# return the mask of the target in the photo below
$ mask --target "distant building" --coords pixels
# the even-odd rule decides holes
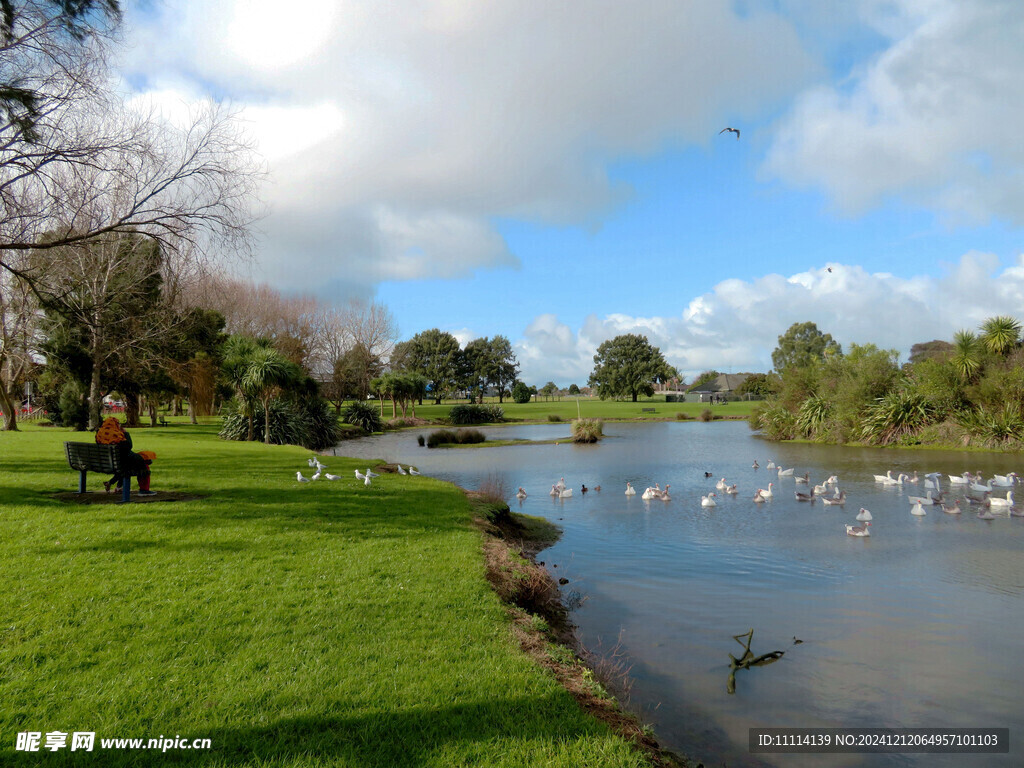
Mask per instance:
[[[687,402],[699,402],[710,403],[715,399],[722,398],[728,400],[736,399],[735,390],[741,386],[753,373],[737,373],[735,374],[721,374],[715,378],[701,384],[696,388],[689,389],[686,393],[678,395],[671,399],[667,396],[668,401]]]

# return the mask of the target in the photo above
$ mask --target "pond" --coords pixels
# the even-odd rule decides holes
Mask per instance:
[[[959,516],[928,506],[924,517],[913,516],[907,495],[923,495],[924,473],[943,472],[942,489],[955,498],[946,474],[1024,472],[1024,460],[1016,455],[870,449],[771,443],[758,438],[744,423],[606,423],[606,438],[595,447],[568,444],[433,450],[417,447],[415,431],[345,442],[336,452],[414,465],[426,474],[475,489],[488,476],[503,481],[512,493],[522,485],[530,495],[512,508],[551,519],[565,530],[559,542],[539,555],[548,568],[586,599],[572,614],[584,644],[610,653],[616,645],[632,666],[631,708],[653,726],[663,744],[714,766],[939,766],[1024,764],[1023,666],[1018,655],[1024,627],[1024,519],[1005,514],[983,521],[965,503]],[[1009,727],[1009,755],[868,754],[752,755],[748,750],[748,728],[759,727]],[[844,507],[798,502],[793,491],[807,488],[764,468],[770,460],[820,483],[834,473],[849,497]],[[752,630],[752,653],[786,652],[776,663],[735,673],[735,693],[728,693],[729,655],[744,655],[733,636]],[[484,428],[489,438],[543,440],[568,436],[568,424]],[[889,470],[921,475],[920,483],[886,488],[872,478]],[[868,539],[845,535],[862,506],[874,517]],[[656,483],[671,485],[671,501],[642,501],[639,493]],[[769,503],[753,504],[753,492],[773,481],[775,495]],[[574,497],[556,500],[548,492],[562,476]],[[739,488],[735,497],[714,489],[722,477]],[[716,507],[702,508],[701,496],[716,492]],[[638,489],[637,497],[624,495],[627,480]],[[580,494],[581,484],[602,489]]]

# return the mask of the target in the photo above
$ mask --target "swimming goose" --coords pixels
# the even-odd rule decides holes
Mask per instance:
[[[995,519],[995,516],[990,509],[986,508],[976,514],[979,519],[986,520],[991,520]]]
[[[794,468],[784,469],[786,470],[780,468],[778,471],[778,476],[782,477],[783,476],[792,476],[794,472]]]
[[[1009,491],[1006,498],[994,497],[990,498],[989,501],[990,506],[995,507],[1007,508],[1013,506],[1013,491]]]
[[[915,516],[926,516],[926,511],[919,501],[913,506],[911,510],[911,514]]]
[[[573,494],[572,488],[563,488],[559,493],[559,497],[564,499],[565,498],[571,498]]]
[[[894,478],[892,478],[892,470],[888,470],[886,475],[873,475],[875,482],[880,482],[885,483],[894,481]]]
[[[773,496],[773,483],[770,482],[767,489],[759,489],[758,492],[764,499],[771,499]]]
[[[1018,476],[1015,472],[1011,472],[1005,476],[995,475],[991,481],[990,481],[993,486],[1004,487],[1013,486],[1017,480]]]
[[[527,498],[527,494],[521,485],[516,493],[516,497],[521,500]]]
[[[666,484],[665,489],[661,492],[660,497],[662,501],[670,501],[671,498],[669,492],[670,484]]]
[[[724,490],[727,486],[726,482],[723,476],[716,484],[716,490]]]
[[[797,501],[813,502],[815,499],[814,494],[806,494],[796,491],[795,496]]]
[[[809,472],[805,472],[805,474],[801,477],[795,477],[795,482],[799,484],[809,484]]]
[[[550,496],[555,497],[559,496],[560,491],[559,490],[556,485],[553,485],[550,492],[549,493]]]
[[[653,488],[647,487],[641,495],[642,500],[650,500],[656,497],[656,494]]]
[[[626,488],[625,495],[630,496],[635,495],[636,493],[635,489],[631,486],[631,483],[627,482],[627,486]]]
[[[769,460],[765,468],[768,470],[773,470],[777,468],[775,463],[773,460]]]
[[[760,490],[754,492],[755,493],[752,499],[753,502],[758,503],[763,503],[768,500],[762,496]]]
[[[733,484],[728,486],[724,489],[727,494],[738,494],[737,484]]]
[[[965,472],[960,476],[948,475],[949,480],[951,484],[958,485],[966,485],[970,483],[972,476],[970,472]]]
[[[845,504],[846,498],[846,491],[841,491],[831,498],[823,497],[822,500],[825,505],[837,505],[841,506]]]
[[[955,501],[951,507],[945,504],[940,504],[941,507],[944,513],[951,514],[961,514],[961,510],[959,504]]]
[[[941,495],[937,498],[933,498],[932,490],[928,490],[925,497],[923,497],[908,495],[907,500],[912,504],[919,504],[927,506],[929,505],[933,505],[941,501]]]
[[[904,480],[907,476],[901,472],[896,479],[891,478],[887,480],[882,481],[884,486],[903,485]]]
[[[716,494],[710,493],[706,496],[702,496],[702,500],[701,503],[702,507],[712,507],[716,506],[716,502],[713,500]]]
[[[838,483],[838,479],[837,475],[832,474],[826,481],[826,483],[830,485],[834,485]]]
[[[555,484],[554,488],[555,487],[560,491],[562,491],[566,486],[564,479],[564,477],[563,477]]]
[[[867,522],[873,520],[873,517],[870,511],[865,508],[861,508],[858,513],[856,519],[861,522]]]
[[[908,477],[906,478],[907,482],[914,483],[918,483],[919,479],[917,470],[915,470],[912,477]]]
[[[813,488],[813,493],[816,495],[823,495],[828,491],[827,482],[819,485],[815,485]]]
[[[753,461],[752,468],[754,469],[758,469],[759,467],[759,465],[755,458],[755,460]]]
[[[983,485],[978,482],[974,482],[970,483],[969,488],[974,491],[982,493],[988,492],[990,493],[993,489],[992,480],[989,480],[987,484]]]
[[[871,535],[868,529],[871,524],[870,522],[866,522],[861,526],[846,525],[846,532],[848,536],[863,537],[867,537]]]

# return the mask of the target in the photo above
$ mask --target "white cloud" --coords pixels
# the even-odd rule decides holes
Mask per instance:
[[[943,212],[953,222],[984,222],[993,217],[1024,224],[1024,187],[1019,183],[1024,166],[1024,144],[1013,139],[1014,128],[1024,121],[1024,45],[1024,6],[1016,0],[895,0],[864,3],[862,12],[878,31],[891,37],[887,48],[867,65],[853,70],[848,81],[814,87],[801,95],[780,125],[764,166],[766,172],[789,183],[824,188],[838,208],[855,214],[892,195]]]
[[[1024,301],[1024,254],[1011,267],[1001,268],[997,256],[972,251],[933,274],[901,278],[888,273],[868,273],[862,267],[832,263],[823,268],[788,276],[769,274],[751,281],[732,279],[721,282],[710,292],[694,298],[677,317],[589,316],[576,334],[553,314],[540,315],[529,325],[515,345],[522,367],[522,377],[531,384],[552,380],[562,385],[585,382],[593,368],[593,356],[601,342],[623,333],[642,333],[688,378],[710,368],[735,372],[771,370],[771,354],[780,336],[794,323],[811,321],[844,345],[873,343],[882,348],[898,350],[906,361],[912,344],[937,339],[950,340],[957,329],[976,329],[986,318],[1000,314],[1020,317]]]
[[[723,3],[678,4],[675,0],[527,3],[505,0],[483,3],[417,1],[371,4],[297,0],[284,9],[267,1],[194,0],[153,17],[132,8],[134,48],[124,65],[129,81],[156,87],[185,80],[193,88],[241,103],[271,163],[265,246],[260,260],[264,276],[278,287],[366,292],[379,281],[453,276],[518,263],[494,228],[495,218],[506,217],[558,224],[593,222],[630,192],[608,179],[608,162],[692,142],[707,144],[726,120],[752,118],[790,98],[818,72],[789,23],[776,14],[758,9],[740,16]]]

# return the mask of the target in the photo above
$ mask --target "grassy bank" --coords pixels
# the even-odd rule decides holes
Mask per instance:
[[[5,589],[0,600],[0,750],[6,764],[36,764],[41,753],[14,752],[16,733],[24,731],[96,731],[97,738],[174,736],[212,739],[209,752],[104,751],[92,764],[130,765],[184,762],[207,765],[342,766],[565,765],[638,766],[646,763],[641,754],[579,708],[571,695],[521,651],[503,607],[485,579],[480,533],[470,525],[470,504],[456,488],[426,478],[383,474],[367,489],[352,473],[367,462],[333,458],[326,462],[341,481],[298,484],[294,472],[308,469],[304,449],[219,441],[214,426],[178,425],[133,431],[136,448],[155,450],[153,488],[206,496],[196,501],[123,505],[62,503],[49,494],[76,489],[78,475],[66,467],[61,442],[91,437],[50,428],[0,434],[0,561],[4,563]],[[66,749],[45,756],[46,765],[70,763],[83,757]]]
[[[698,419],[703,411],[710,409],[716,419],[741,419],[748,418],[757,402],[734,402],[721,405],[714,405],[695,403],[667,403],[662,399],[641,400],[636,403],[631,402],[581,398],[579,402],[579,414],[584,418],[595,418],[607,421],[622,420],[673,420],[681,412],[687,419]],[[547,422],[550,416],[555,416],[566,422],[577,418],[577,402],[574,398],[518,404],[508,400],[501,404],[506,418],[531,422]],[[426,401],[422,406],[416,406],[416,416],[423,419],[440,420],[446,419],[453,402],[444,402],[440,406]],[[384,419],[391,417],[390,403],[384,408]],[[487,398],[487,404],[497,404],[497,398]]]

